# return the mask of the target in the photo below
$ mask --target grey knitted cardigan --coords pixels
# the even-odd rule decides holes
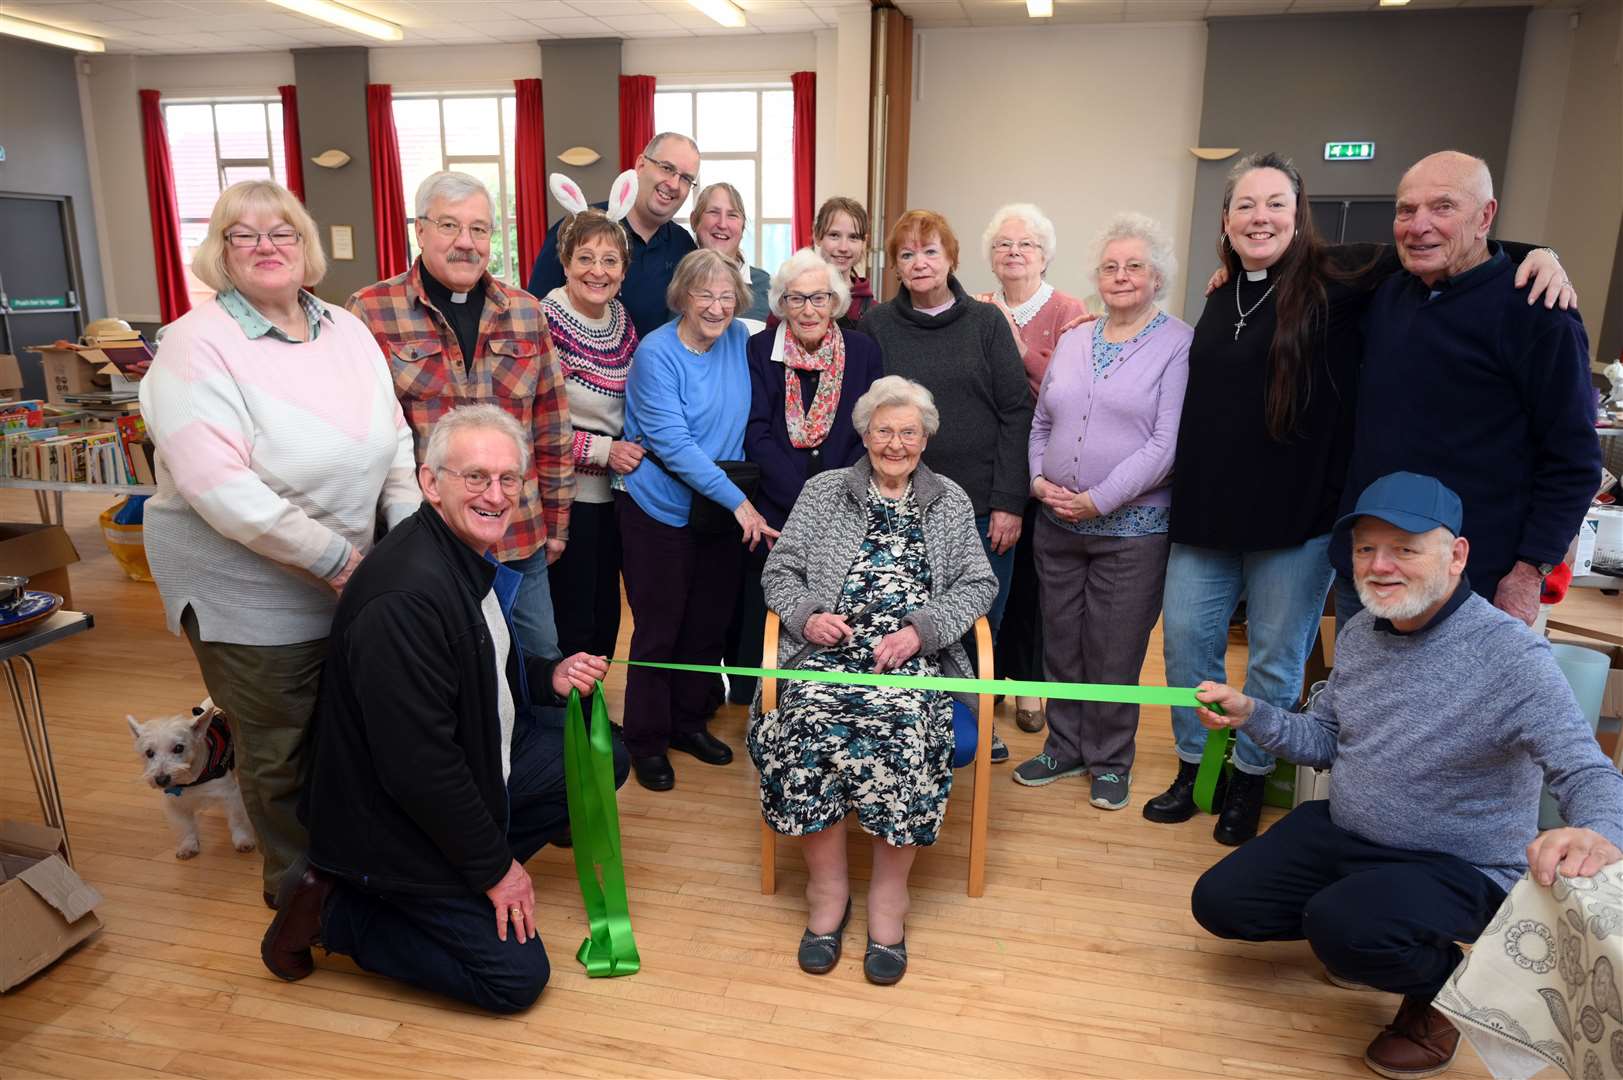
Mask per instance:
[[[778,658],[781,664],[805,644],[805,625],[813,614],[834,610],[846,578],[867,532],[871,462],[865,457],[848,468],[821,472],[807,481],[766,561],[761,579],[768,607],[780,615],[783,629]],[[922,656],[937,654],[944,675],[969,678],[973,671],[959,639],[991,608],[998,586],[976,531],[972,504],[961,487],[920,464],[913,477],[914,496],[920,508],[932,582],[930,601],[903,619],[919,632]]]

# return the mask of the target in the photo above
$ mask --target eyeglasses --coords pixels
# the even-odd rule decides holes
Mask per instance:
[[[694,291],[689,293],[690,298],[699,305],[701,310],[707,309],[718,302],[724,309],[735,307],[738,299],[735,294],[730,292],[718,294],[707,291]]]
[[[644,159],[655,167],[665,180],[678,179],[688,187],[696,186],[698,178],[694,175],[682,172],[673,164],[667,161],[652,158],[644,155]]]
[[[915,446],[923,439],[923,433],[918,429],[912,428],[895,429],[884,427],[870,430],[870,434],[877,446],[885,446],[898,439],[905,446],[910,447]]]
[[[783,297],[783,303],[786,309],[793,310],[798,310],[809,304],[815,309],[820,310],[827,309],[831,304],[835,295],[827,290],[808,294],[794,293],[786,293]]]
[[[1133,260],[1121,265],[1115,262],[1107,262],[1099,266],[1098,271],[1101,277],[1110,278],[1116,277],[1119,271],[1124,270],[1131,277],[1142,277],[1151,269],[1145,262]]]
[[[571,263],[578,268],[584,270],[601,269],[606,272],[611,273],[619,269],[624,265],[620,255],[611,253],[598,257],[587,253],[583,252],[576,254]]]
[[[262,237],[268,239],[273,246],[283,248],[295,246],[303,240],[301,234],[292,227],[281,227],[266,233],[233,230],[225,233],[225,239],[233,247],[243,249],[257,248]]]
[[[992,246],[994,251],[999,254],[1007,254],[1016,250],[1023,255],[1029,255],[1042,251],[1040,243],[1027,239],[1016,242],[1005,239],[1001,239],[994,242]]]
[[[459,478],[468,493],[477,494],[485,492],[490,486],[493,478],[491,473],[481,470],[470,470],[465,472],[442,466],[439,471],[448,473]],[[524,477],[515,473],[503,473],[494,479],[499,482],[502,492],[510,496],[518,494],[522,487]]]
[[[492,233],[491,226],[478,222],[464,226],[461,222],[449,218],[441,219],[424,218],[435,228],[439,235],[448,239],[457,237],[466,229],[470,238],[477,243],[487,242],[490,238]]]

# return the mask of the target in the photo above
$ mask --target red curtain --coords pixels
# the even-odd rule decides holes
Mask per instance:
[[[388,279],[405,271],[411,263],[405,230],[407,217],[397,134],[392,112],[392,90],[389,84],[368,84],[367,89],[367,108],[375,241],[377,252],[377,271],[380,279]]]
[[[802,71],[790,75],[793,92],[793,197],[792,222],[793,244],[796,250],[812,245],[814,218],[816,111],[816,72]]]
[[[302,203],[305,199],[297,94],[296,85],[278,86],[282,104],[284,153],[287,187]]]
[[[621,171],[633,168],[638,157],[654,135],[654,98],[656,79],[651,76],[620,76],[619,116],[620,166]]]
[[[165,325],[186,314],[190,308],[180,237],[180,217],[171,161],[158,90],[140,89],[139,94],[144,156],[161,318]]]
[[[515,173],[519,261],[519,271],[526,279],[543,245],[547,227],[543,102],[541,78],[515,79],[516,98]]]

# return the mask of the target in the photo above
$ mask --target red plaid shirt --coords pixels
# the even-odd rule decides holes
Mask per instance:
[[[414,433],[417,458],[421,463],[432,426],[450,409],[462,404],[493,403],[508,411],[532,437],[533,459],[511,526],[495,554],[504,561],[527,557],[537,551],[549,537],[566,540],[575,487],[571,456],[572,428],[563,378],[540,303],[535,298],[486,274],[482,282],[486,295],[472,364],[465,366],[456,333],[422,290],[419,259],[406,273],[357,291],[346,307],[365,322],[388,357],[401,407]]]

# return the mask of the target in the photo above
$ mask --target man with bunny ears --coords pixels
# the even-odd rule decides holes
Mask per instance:
[[[630,242],[630,258],[619,296],[641,338],[668,322],[672,315],[666,304],[666,292],[680,259],[697,247],[691,235],[674,220],[697,182],[701,154],[695,142],[683,134],[666,132],[655,135],[636,160],[637,197],[624,218]],[[528,283],[528,292],[542,298],[566,282],[558,248],[559,221],[550,226]],[[607,202],[594,204],[597,208],[608,209]]]
[[[421,255],[405,273],[359,290],[348,300],[348,309],[366,323],[387,356],[402,409],[414,433],[417,460],[421,464],[434,423],[457,405],[494,404],[513,417],[529,435],[532,458],[509,527],[494,551],[499,562],[523,575],[512,616],[523,648],[529,655],[555,661],[560,655],[547,567],[564,552],[575,493],[570,413],[562,374],[539,300],[493,277],[488,270],[495,204],[483,182],[461,172],[437,172],[424,179],[415,196],[415,230]]]

